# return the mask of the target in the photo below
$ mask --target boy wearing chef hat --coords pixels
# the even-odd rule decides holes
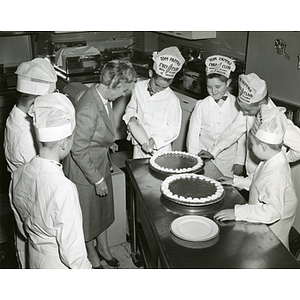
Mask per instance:
[[[229,209],[218,212],[214,217],[220,221],[235,220],[269,224],[270,228],[288,249],[289,247],[288,238],[290,230],[294,220],[298,200],[292,182],[290,168],[286,156],[285,151],[282,151],[282,145],[287,126],[287,119],[284,113],[285,109],[277,107],[269,107],[263,104],[256,116],[249,135],[250,143],[250,147],[253,152],[261,161],[256,170],[250,178],[251,182],[249,197],[249,203],[244,205],[235,205],[234,209]],[[231,182],[228,179],[227,184]]]
[[[234,118],[238,115],[239,111],[236,104],[236,97],[229,92],[230,85],[232,81],[231,77],[236,68],[234,61],[229,57],[218,55],[214,55],[207,58],[205,62],[206,67],[207,89],[209,96],[202,100],[198,101],[193,111],[191,116],[187,138],[187,148],[188,152],[197,155],[208,150],[227,127],[233,122]],[[224,175],[232,177],[235,174],[241,174],[243,170],[244,160],[244,154],[238,152],[238,148],[239,144],[245,142],[245,137],[234,143],[213,160],[216,165]]]
[[[58,93],[51,94],[37,97],[29,112],[33,119],[33,123],[39,148],[39,155],[33,158],[27,163],[13,172],[10,189],[11,199],[11,204],[17,223],[19,231],[28,238],[29,268],[37,268],[41,269],[52,268],[92,268],[87,258],[82,226],[82,216],[75,184],[65,177],[60,162],[70,151],[73,141],[73,133],[75,126],[75,110],[71,102],[65,95]]]
[[[37,146],[32,135],[32,121],[28,116],[28,111],[37,96],[49,94],[55,90],[56,86],[57,77],[54,69],[50,63],[44,59],[40,58],[36,58],[31,61],[21,63],[16,71],[17,77],[17,103],[12,109],[6,122],[4,141],[5,156],[7,161],[8,169],[11,172],[18,168],[37,154]]]
[[[150,79],[137,82],[133,91],[131,99],[127,106],[123,119],[127,125],[128,129],[128,138],[134,145],[133,158],[139,158],[149,157],[154,152],[163,152],[172,150],[171,144],[179,135],[181,123],[181,109],[179,99],[169,87],[172,83],[176,74],[180,71],[185,61],[177,47],[168,47],[157,53],[153,53],[153,68],[149,70]]]
[[[209,151],[201,154],[201,158],[210,158],[217,157],[223,150],[227,148],[240,138],[244,134],[248,135],[254,121],[255,117],[259,112],[263,104],[271,108],[277,107],[276,106],[268,95],[268,92],[266,82],[254,73],[240,75],[238,80],[239,90],[237,100],[237,102],[241,110],[232,124],[228,126],[224,132],[219,137]],[[283,141],[284,146],[289,149],[287,153],[288,162],[294,162],[300,159],[300,129],[292,123],[289,119],[287,122],[287,127]],[[259,161],[249,150],[247,144],[245,148],[246,155],[245,164],[246,171],[248,176],[254,173]],[[236,176],[234,180],[234,185],[240,189],[248,189],[248,184],[244,185],[245,181]]]
[[[40,58],[36,58],[31,61],[21,63],[16,70],[17,78],[16,97],[17,103],[12,109],[6,121],[6,125],[4,133],[4,144],[3,142],[5,156],[7,163],[7,170],[11,173],[28,161],[38,153],[38,148],[34,136],[32,120],[27,114],[30,107],[37,96],[51,93],[55,90],[56,86],[57,77],[54,69],[50,63],[44,59]],[[24,244],[21,239],[16,238],[16,246],[18,255],[19,265],[23,268],[25,268],[25,263]]]

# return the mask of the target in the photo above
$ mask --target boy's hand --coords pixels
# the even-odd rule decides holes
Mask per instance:
[[[142,150],[147,153],[152,154],[153,154],[153,150],[155,145],[154,139],[152,138],[149,139],[149,144],[146,144],[146,143],[142,145]]]
[[[233,181],[234,180],[230,177],[224,176],[222,176],[218,178],[217,181],[218,181],[223,185],[232,185]]]
[[[244,167],[243,165],[235,164],[234,164],[232,168],[232,170],[233,174],[238,176],[242,176],[244,171]]]
[[[226,209],[221,211],[220,211],[214,215],[214,218],[219,221],[224,221],[235,220],[235,213],[234,209]]]
[[[205,150],[201,150],[198,154],[198,156],[199,156],[203,159],[212,159],[214,158],[212,154],[209,152]]]
[[[114,153],[118,151],[118,144],[114,143],[110,146],[110,148],[112,151],[112,153]]]

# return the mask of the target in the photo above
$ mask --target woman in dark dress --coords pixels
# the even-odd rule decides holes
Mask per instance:
[[[64,167],[65,173],[76,185],[78,189],[80,202],[83,216],[83,226],[88,256],[94,268],[102,268],[100,260],[104,259],[111,266],[116,267],[120,266],[118,260],[112,256],[108,246],[107,233],[107,228],[114,222],[113,193],[109,159],[108,158],[110,147],[114,146],[115,136],[115,126],[111,106],[113,101],[131,91],[136,80],[136,73],[130,62],[119,60],[115,60],[107,63],[103,68],[100,75],[100,83],[93,86],[86,91],[75,105],[76,115],[76,126],[73,146],[71,152],[64,162]]]

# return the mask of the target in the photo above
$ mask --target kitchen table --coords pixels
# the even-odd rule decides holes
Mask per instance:
[[[188,242],[178,238],[171,233],[170,226],[175,219],[183,215],[195,214],[205,216],[211,219],[216,211],[226,208],[233,208],[235,204],[242,204],[246,201],[233,186],[225,186],[225,195],[222,201],[204,207],[195,211],[185,206],[174,204],[161,194],[160,186],[166,176],[152,170],[149,165],[149,159],[130,159],[125,162],[129,177],[129,229],[131,245],[131,254],[133,261],[137,265],[142,262],[145,268],[224,268],[240,269],[245,268],[300,268],[299,263],[265,224],[254,224],[246,222],[229,221],[225,222],[216,222],[219,227],[219,235],[212,240],[204,242]],[[203,170],[204,175],[215,179],[222,175],[211,161],[206,161]]]

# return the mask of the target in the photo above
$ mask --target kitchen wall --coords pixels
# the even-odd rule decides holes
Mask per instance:
[[[106,48],[127,47],[133,44],[133,33],[130,31],[96,31],[94,32],[82,32],[64,33],[60,33],[56,32],[51,34],[52,42],[55,43],[70,41],[79,41],[83,40],[87,42],[88,45],[93,46],[97,48],[102,52]]]
[[[246,56],[247,40],[248,32],[244,31],[216,31],[216,38],[199,40],[187,40],[162,34],[158,34],[158,43],[159,49],[172,45],[190,47],[196,49],[202,49],[209,53],[216,54],[220,54],[227,55],[234,58],[241,60],[245,60]]]
[[[95,46],[102,52],[105,48],[124,47],[133,46],[129,48],[139,51],[146,52],[160,50],[165,47],[174,45],[180,47],[180,46],[189,47],[193,49],[202,49],[210,53],[228,55],[240,60],[245,60],[246,54],[248,32],[244,31],[216,31],[216,38],[199,40],[190,40],[179,38],[157,32],[145,31],[147,32],[137,31],[97,31],[93,32],[39,32],[35,41],[35,55],[47,54],[49,43],[49,39],[53,43],[57,43],[86,41],[88,45]]]

